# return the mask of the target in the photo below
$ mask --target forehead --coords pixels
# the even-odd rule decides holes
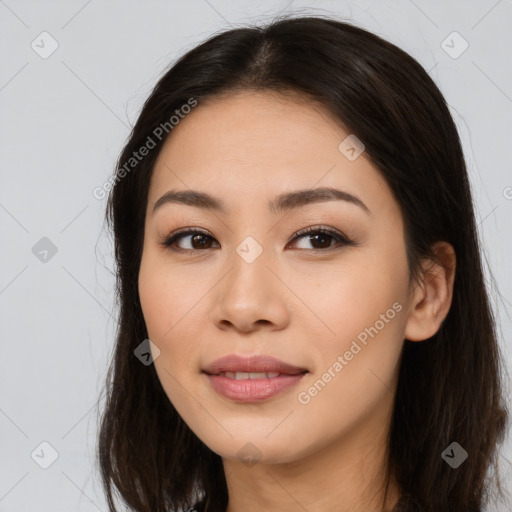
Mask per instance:
[[[273,195],[283,191],[320,186],[342,186],[357,195],[367,197],[369,202],[392,200],[389,188],[380,172],[363,153],[354,160],[348,159],[343,149],[348,136],[354,137],[322,107],[297,96],[287,97],[275,93],[259,92],[242,92],[213,98],[199,103],[172,131],[162,148],[153,171],[150,190],[150,205],[170,188],[193,188],[213,192],[228,199],[243,196]]]
[[[281,94],[266,92],[240,92],[229,95],[215,96],[202,101],[174,128],[165,145],[175,150],[177,146],[199,146],[208,153],[187,155],[189,162],[195,157],[202,158],[223,152],[228,152],[234,156],[243,155],[245,159],[263,157],[270,153],[274,158],[280,147],[294,149],[294,153],[300,151],[300,147],[293,148],[295,142],[307,143],[306,149],[317,144],[321,139],[325,146],[339,138],[344,132],[324,108],[297,96],[286,97]],[[259,149],[259,154],[254,154],[255,149]],[[334,140],[327,140],[331,136]]]

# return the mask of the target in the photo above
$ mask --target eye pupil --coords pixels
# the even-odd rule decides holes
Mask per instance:
[[[330,240],[328,239],[333,238],[329,235],[324,233],[316,233],[318,234],[310,235],[310,240],[315,248],[322,248],[329,247],[330,245]],[[320,239],[320,247],[318,247],[312,242],[316,241],[319,241]]]
[[[195,249],[194,242],[198,239],[202,239],[202,242],[199,242],[199,248],[205,248],[205,245],[208,249],[208,243],[211,243],[211,238],[207,236],[202,234],[197,234],[193,236],[192,235],[191,242],[192,245]],[[209,240],[206,239],[210,238]]]

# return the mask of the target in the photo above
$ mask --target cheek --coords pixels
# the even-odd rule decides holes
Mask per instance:
[[[183,273],[180,269],[167,266],[160,256],[149,253],[142,256],[138,285],[140,301],[148,333],[159,344],[167,344],[177,329],[183,327],[196,313],[196,308],[205,292],[204,285]]]
[[[159,346],[165,335],[172,327],[174,323],[173,316],[176,306],[176,302],[172,292],[172,288],[166,287],[166,279],[153,267],[150,271],[147,267],[141,266],[141,270],[139,278],[139,294],[141,306],[149,337],[156,342]]]
[[[317,310],[322,319],[334,333],[324,330],[324,335],[312,337],[311,342],[316,345],[311,351],[316,357],[315,373],[297,391],[298,413],[305,419],[302,425],[304,435],[314,437],[317,432],[323,431],[326,436],[335,435],[350,428],[373,411],[380,410],[392,398],[393,381],[396,376],[403,339],[403,319],[405,308],[398,274],[387,274],[376,268],[371,273],[366,269],[357,272],[354,267],[352,272],[339,278],[336,285],[331,285],[323,295],[330,297],[321,299]]]
[[[171,402],[181,415],[188,418],[193,402],[187,389],[193,389],[187,382],[194,373],[190,370],[193,368],[191,344],[199,336],[193,332],[194,326],[201,325],[199,317],[201,314],[197,306],[202,295],[201,290],[196,288],[185,288],[186,282],[190,283],[190,278],[185,279],[182,272],[165,268],[165,262],[147,252],[142,258],[138,283],[140,300],[149,339],[160,349],[159,355],[154,361],[155,370],[166,394]]]
[[[378,394],[382,382],[390,383],[396,370],[403,340],[407,294],[408,272],[405,249],[381,248],[374,252],[364,251],[345,261],[342,269],[334,270],[324,278],[324,287],[311,286],[310,300],[316,314],[322,320],[316,337],[312,331],[311,317],[304,318],[302,328],[313,336],[317,358],[317,374],[322,375],[330,369],[337,377],[331,379],[327,374],[323,380],[329,381],[330,392],[321,391],[328,404],[328,397],[335,399],[337,389],[349,401],[369,390]],[[343,356],[342,370],[338,356]]]
[[[160,352],[154,363],[158,376],[167,395],[172,402],[185,404],[191,398],[186,394],[182,396],[183,386],[187,387],[189,380],[196,377],[195,368],[199,374],[197,355],[201,341],[206,336],[200,331],[205,325],[205,296],[211,286],[179,268],[166,265],[166,261],[159,254],[149,251],[142,258],[138,282],[141,305],[149,339],[159,348]]]
[[[318,274],[302,280],[303,294],[306,298],[305,302],[309,305],[312,312],[324,325],[323,332],[335,345],[337,340],[352,338],[365,328],[371,326],[398,301],[405,308],[404,302],[407,290],[408,275],[405,261],[395,261],[390,263],[381,257],[373,259],[364,255],[356,255],[353,262],[345,261],[343,267],[325,273],[322,278],[322,284],[318,284]],[[319,323],[309,314],[303,321],[310,320],[310,325]],[[389,314],[394,316],[394,309]]]

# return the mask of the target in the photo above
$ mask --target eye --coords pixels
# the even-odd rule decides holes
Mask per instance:
[[[340,232],[332,228],[321,226],[313,226],[301,230],[296,233],[288,244],[288,248],[293,241],[304,239],[305,244],[302,245],[312,244],[313,246],[312,250],[324,251],[339,248],[339,246],[356,245],[353,241]],[[303,246],[298,249],[308,249],[308,247]],[[331,244],[334,239],[335,243]]]
[[[191,252],[197,249],[211,249],[211,241],[215,239],[209,235],[206,231],[196,228],[194,229],[190,229],[179,231],[170,235],[161,243],[164,247],[171,248],[177,251]],[[175,248],[175,247],[179,241],[187,239],[186,247],[180,246],[182,247]]]
[[[294,241],[304,239],[306,246],[309,242],[313,247],[309,249],[315,251],[321,251],[332,250],[344,246],[357,244],[348,238],[342,233],[332,228],[321,226],[314,226],[300,230],[293,235],[291,240],[287,243],[286,248],[289,248]],[[207,231],[197,228],[189,228],[174,233],[165,238],[161,245],[176,251],[191,252],[214,248],[211,242],[219,243]],[[188,240],[183,246],[178,244],[183,240]],[[303,246],[298,249],[307,249],[309,248]]]

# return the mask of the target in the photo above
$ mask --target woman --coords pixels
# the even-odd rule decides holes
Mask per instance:
[[[100,429],[98,457],[110,509],[114,511],[113,486],[132,510],[152,512],[172,510],[238,511],[481,511],[490,490],[485,473],[495,461],[497,445],[503,438],[507,420],[500,382],[500,358],[493,319],[484,282],[470,188],[459,138],[442,94],[420,65],[396,46],[351,24],[324,18],[302,17],[278,20],[268,26],[237,29],[218,34],[185,54],[160,80],[146,102],[121,155],[107,207],[107,217],[114,231],[120,310],[115,357],[107,381],[108,398]]]

